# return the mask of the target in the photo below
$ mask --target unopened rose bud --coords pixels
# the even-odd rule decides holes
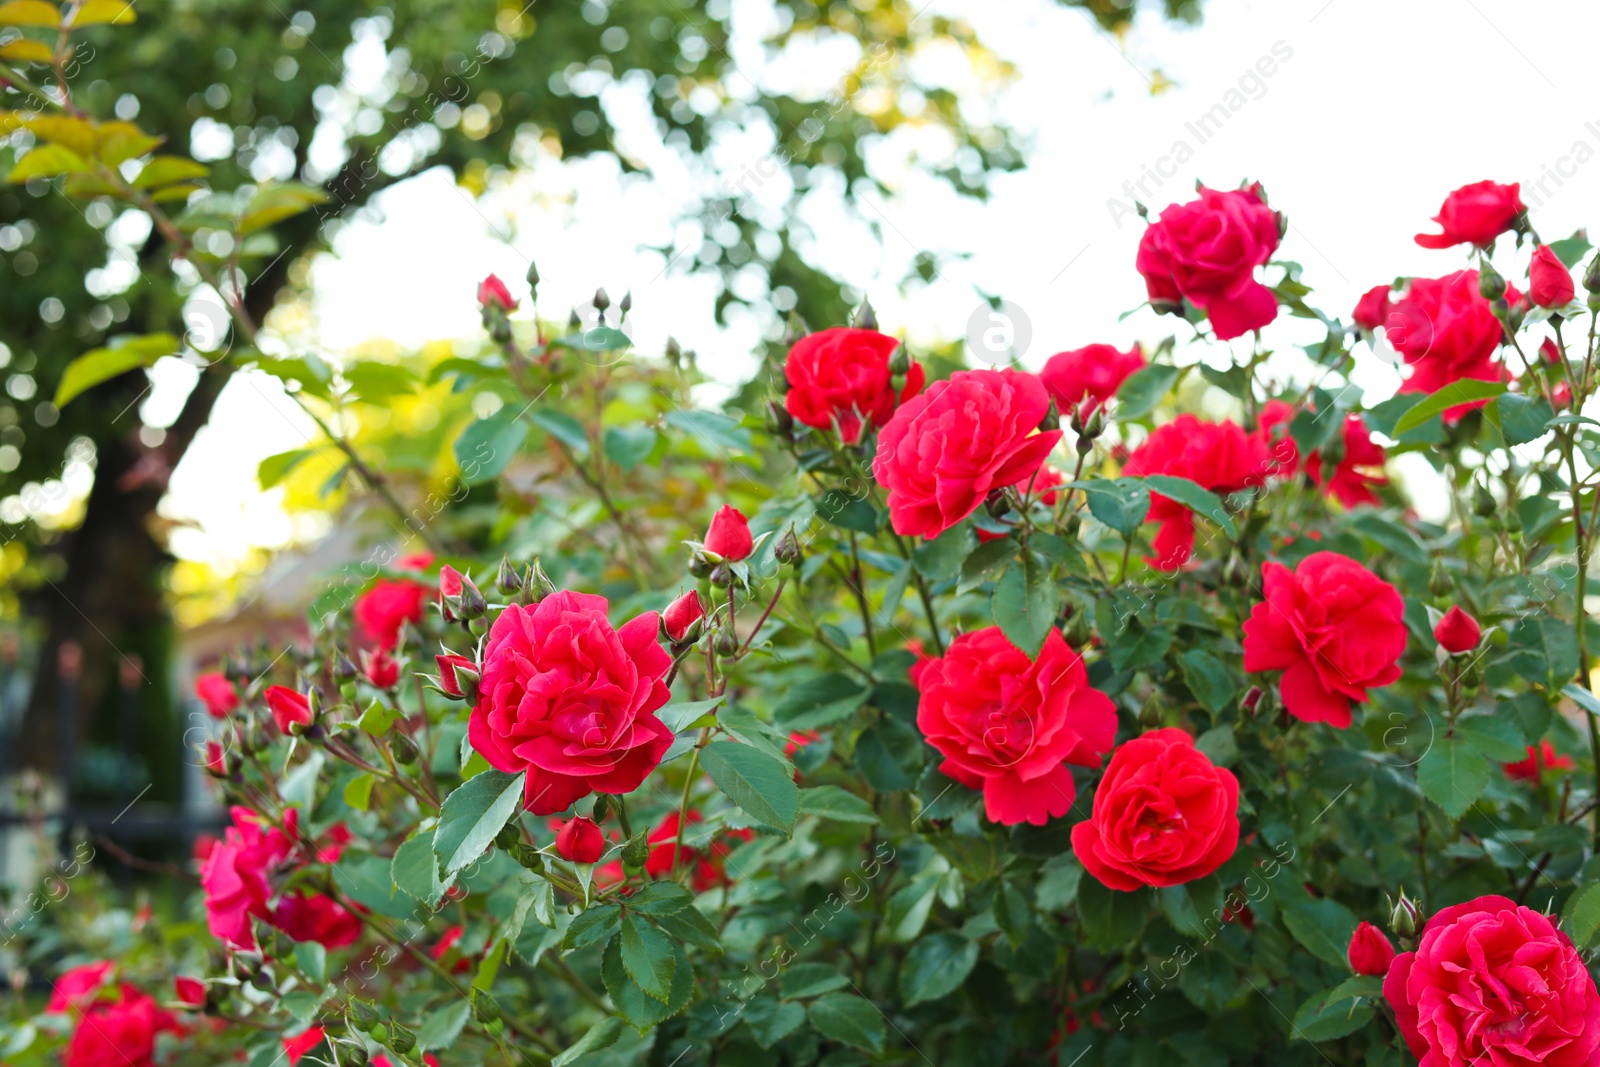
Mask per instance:
[[[606,844],[603,832],[593,820],[582,816],[576,816],[563,824],[556,837],[556,851],[562,858],[574,863],[595,864],[605,852]]]
[[[1436,640],[1445,651],[1456,655],[1470,651],[1478,646],[1482,634],[1481,627],[1475,619],[1456,605],[1449,610],[1434,628],[1433,633]]]
[[[496,587],[502,594],[510,596],[522,591],[523,587],[521,576],[517,572],[515,566],[510,563],[508,555],[503,557],[496,574]]]
[[[391,736],[391,747],[394,757],[399,764],[407,766],[415,764],[420,755],[420,751],[414,739],[409,735],[396,729]]]
[[[734,656],[738,649],[738,638],[731,628],[724,628],[718,635],[716,645],[716,651],[719,656],[726,657]]]
[[[416,1047],[416,1039],[414,1033],[399,1023],[395,1022],[390,1024],[390,1035],[387,1043],[390,1048],[403,1056],[411,1052]]]
[[[690,559],[687,569],[690,575],[698,579],[709,578],[716,566],[710,560],[698,555],[693,555]]]
[[[898,345],[892,354],[889,363],[889,368],[891,375],[903,377],[908,374],[912,365],[912,361],[904,344]]]
[[[730,588],[736,581],[736,574],[728,563],[718,563],[713,566],[710,575],[710,580],[713,585],[722,588]]]
[[[306,695],[284,686],[275,685],[267,688],[264,698],[275,722],[281,732],[288,736],[299,736],[315,724],[317,716],[313,701],[315,689]]]
[[[472,1007],[474,1016],[479,1022],[487,1025],[499,1021],[501,1017],[500,1011],[493,997],[481,989],[474,986],[472,990]]]
[[[632,306],[632,301],[631,290],[627,290],[618,305],[620,312],[625,318],[630,311]]]
[[[1356,929],[1347,950],[1347,959],[1352,971],[1359,975],[1381,977],[1386,974],[1396,955],[1394,947],[1385,935],[1370,923],[1360,922]]]
[[[878,330],[878,322],[875,311],[872,306],[869,299],[864,299],[862,306],[856,315],[853,324],[856,328],[868,330]]]
[[[803,551],[792,525],[783,535],[774,547],[774,557],[779,563],[789,565],[799,565],[803,558]]]
[[[626,869],[632,869],[636,870],[643,867],[649,857],[650,845],[646,831],[640,831],[626,842],[621,853],[621,857]]]
[[[1253,715],[1259,705],[1264,694],[1263,688],[1257,686],[1251,686],[1241,701],[1242,708],[1249,714]]]
[[[1600,294],[1600,252],[1597,252],[1588,264],[1583,277],[1583,283],[1586,290],[1591,293]]]
[[[786,406],[775,401],[768,401],[768,418],[767,422],[769,432],[779,436],[787,436],[793,431],[794,421]]]
[[[1389,922],[1389,930],[1400,938],[1414,938],[1424,925],[1424,918],[1420,908],[1416,902],[1407,897],[1402,888],[1398,900],[1390,900],[1391,912]]]
[[[1161,725],[1164,720],[1162,702],[1158,696],[1153,695],[1142,705],[1138,718],[1139,723],[1146,727],[1156,727]]]
[[[463,575],[460,580],[461,586],[459,605],[456,610],[457,618],[468,621],[483,617],[488,607],[481,592],[468,576]]]
[[[1479,285],[1480,293],[1484,299],[1493,302],[1500,299],[1504,296],[1506,289],[1504,280],[1487,260],[1480,262],[1479,275]]]
[[[1041,431],[1046,432],[1057,430],[1060,425],[1060,416],[1055,400],[1051,398],[1046,414],[1042,418],[1038,427]]]
[[[541,280],[541,277],[535,263],[530,261],[525,277],[531,290],[536,290]]]
[[[361,671],[355,662],[347,655],[341,652],[334,657],[333,666],[334,679],[341,682],[353,680],[361,675]]]
[[[366,1067],[370,1062],[370,1055],[364,1044],[359,1042],[352,1042],[341,1046],[340,1062],[351,1067]]]
[[[574,307],[569,314],[568,325],[569,332],[577,332],[581,330],[583,326],[583,321]]]
[[[1007,515],[1011,510],[1011,504],[1004,491],[998,488],[990,491],[985,501],[985,508],[989,515],[997,519]]]
[[[1438,599],[1449,595],[1454,587],[1454,582],[1445,567],[1442,559],[1436,559],[1430,572],[1429,587],[1430,594]]]
[[[682,353],[681,347],[672,337],[668,337],[664,347],[664,355],[670,365],[675,369],[681,367]]]
[[[544,571],[540,560],[534,559],[527,568],[524,583],[526,594],[531,604],[536,604],[557,591],[556,586]]]
[[[705,613],[697,590],[690,590],[677,598],[666,608],[661,617],[662,630],[667,639],[674,644],[683,644],[691,640],[698,632]]]
[[[542,871],[544,867],[544,856],[534,847],[522,842],[517,842],[508,852],[518,864],[531,871]]]

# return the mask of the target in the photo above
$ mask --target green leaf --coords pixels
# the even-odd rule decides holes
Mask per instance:
[[[1222,767],[1230,766],[1239,756],[1239,750],[1233,728],[1227,725],[1221,725],[1206,731],[1196,738],[1196,748],[1210,759],[1213,764]]]
[[[72,360],[63,373],[54,400],[56,407],[63,407],[88,389],[136,368],[151,366],[163,356],[174,355],[181,351],[181,342],[171,333],[157,333],[147,335],[122,337],[115,340],[111,346],[94,349]]]
[[[123,25],[136,21],[136,17],[133,0],[83,0],[72,17],[70,25],[75,29],[90,25],[102,25],[106,24]]]
[[[1160,364],[1150,364],[1126,379],[1118,389],[1116,394],[1117,404],[1116,413],[1118,420],[1129,420],[1139,418],[1153,410],[1179,379],[1181,372],[1179,368]]]
[[[1119,478],[1114,480],[1096,479],[1069,483],[1069,487],[1081,489],[1085,492],[1089,511],[1096,520],[1127,537],[1131,535],[1143,522],[1151,504],[1149,490],[1141,480],[1136,478]]]
[[[462,472],[463,480],[470,484],[478,484],[492,480],[500,474],[514,457],[527,437],[529,427],[508,411],[503,410],[488,418],[476,420],[465,428],[455,442],[454,453]]]
[[[1438,737],[1418,764],[1417,777],[1418,785],[1425,796],[1436,804],[1452,819],[1460,819],[1489,785],[1490,772],[1487,760],[1474,744],[1462,737]]]
[[[470,1017],[471,1003],[465,998],[461,998],[431,1013],[424,1019],[416,1034],[418,1051],[429,1052],[450,1047],[458,1038]]]
[[[918,572],[931,581],[938,582],[955,577],[960,571],[963,563],[972,550],[975,540],[975,536],[969,526],[963,523],[945,531],[936,538],[917,547],[912,554],[914,564]]]
[[[345,785],[342,795],[346,804],[357,810],[364,811],[368,810],[372,790],[376,780],[371,773],[363,773],[353,778]]]
[[[836,821],[867,824],[875,824],[880,821],[867,801],[834,785],[824,785],[800,790],[799,815],[812,815]]]
[[[717,697],[709,700],[683,702],[668,704],[657,712],[657,718],[675,734],[681,732],[695,722],[703,718],[725,702],[726,697]]]
[[[259,486],[264,492],[281,482],[294,468],[314,454],[310,449],[295,449],[268,456],[258,464],[257,476]]]
[[[1561,928],[1580,951],[1586,949],[1600,929],[1600,883],[1593,883],[1580,889],[1570,897],[1562,910]]]
[[[741,1015],[744,1023],[748,1026],[757,1044],[764,1049],[769,1049],[800,1027],[806,1021],[806,1011],[803,1005],[787,1001],[782,1002],[771,996],[761,995],[752,997],[745,1001]]]
[[[840,673],[827,673],[810,678],[789,690],[772,708],[773,718],[787,729],[798,731],[829,726],[846,719],[867,701],[871,691],[852,678]]]
[[[1569,270],[1577,267],[1586,252],[1593,247],[1586,237],[1583,231],[1579,230],[1570,237],[1549,242],[1548,246]]]
[[[1025,552],[1018,563],[1009,568],[997,583],[992,600],[993,617],[1007,638],[1031,658],[1037,657],[1055,623],[1060,604],[1060,592],[1050,580],[1049,567],[1043,564],[1030,552]]]
[[[370,403],[384,404],[396,397],[402,397],[414,394],[419,383],[418,377],[407,368],[397,364],[366,360],[351,364],[341,372],[342,376],[354,389],[354,398]]]
[[[313,982],[319,985],[326,981],[326,947],[315,941],[305,941],[295,944],[294,951],[296,967]]]
[[[444,894],[445,888],[439,876],[438,859],[433,850],[433,839],[431,833],[421,832],[405,841],[396,849],[391,865],[391,878],[394,886],[407,895],[430,907],[438,903]]]
[[[1163,912],[1176,930],[1185,936],[1210,939],[1222,926],[1223,894],[1219,880],[1213,875],[1177,886],[1163,887],[1156,891]]]
[[[564,1052],[550,1061],[550,1067],[565,1067],[580,1056],[586,1056],[590,1053],[596,1053],[604,1048],[611,1048],[622,1035],[622,1021],[615,1016],[607,1016],[589,1028],[580,1039]]]
[[[861,997],[843,993],[830,993],[813,1002],[808,1009],[812,1025],[824,1036],[866,1050],[875,1054],[882,1050],[886,1035],[885,1025],[882,1014],[872,1003]]]
[[[497,770],[487,770],[473,777],[448,795],[444,800],[433,842],[433,850],[441,858],[444,875],[453,874],[479,858],[518,809],[522,801],[526,773],[513,776]]]
[[[628,974],[647,995],[664,1002],[668,999],[676,963],[671,943],[665,935],[626,910],[622,916],[620,936],[622,962]]]
[[[1297,941],[1315,956],[1342,970],[1348,970],[1348,947],[1358,922],[1354,914],[1342,904],[1329,898],[1314,899],[1303,898],[1284,901],[1282,908],[1284,923]]]
[[[1549,403],[1541,397],[1531,397],[1507,392],[1501,396],[1493,403],[1497,409],[1501,431],[1508,445],[1519,445],[1539,439],[1548,432],[1547,424],[1554,415]]]
[[[1498,714],[1468,714],[1458,719],[1456,726],[1457,735],[1471,741],[1476,748],[1490,759],[1502,762],[1511,762],[1527,758],[1527,746],[1522,739],[1521,724],[1508,715],[1504,716]]]
[[[1508,644],[1514,669],[1525,677],[1537,679],[1555,690],[1568,683],[1579,670],[1579,652],[1574,629],[1571,624],[1562,620],[1535,616],[1522,618],[1510,634]]]
[[[820,963],[797,963],[784,970],[780,977],[780,990],[783,997],[793,999],[812,997],[839,989],[850,984],[849,978],[841,973],[832,965]]]
[[[694,988],[694,971],[680,945],[670,942],[674,959],[671,989],[665,1002],[647,995],[634,980],[623,964],[619,936],[608,941],[602,953],[601,972],[603,982],[617,1010],[642,1034],[654,1026],[680,1012],[687,1005]]]
[[[1202,707],[1214,714],[1221,713],[1232,705],[1237,692],[1238,684],[1233,674],[1220,659],[1207,650],[1195,648],[1184,651],[1176,658],[1185,683]]]
[[[60,9],[55,5],[41,0],[10,0],[0,5],[0,25],[7,26],[56,28],[61,25]]]
[[[665,423],[689,434],[702,449],[712,455],[721,458],[726,452],[750,452],[753,447],[753,442],[749,431],[739,426],[738,421],[726,415],[699,409],[675,410],[665,416]]]
[[[1294,1038],[1315,1042],[1332,1040],[1349,1035],[1367,1026],[1371,1021],[1374,1013],[1372,1007],[1349,995],[1331,996],[1332,991],[1325,991],[1310,996],[1298,1009],[1293,1020],[1291,1031]]]
[[[48,143],[36,146],[20,159],[8,174],[8,183],[19,184],[35,177],[50,177],[66,174],[86,173],[92,170],[92,165],[81,156],[60,144]]]
[[[961,578],[957,592],[968,592],[997,577],[1014,561],[1020,549],[1018,542],[1008,537],[982,543],[966,557],[961,566]]]
[[[542,408],[532,410],[527,413],[528,419],[564,445],[576,456],[580,458],[587,456],[590,446],[588,435],[583,425],[574,417],[562,411]]]
[[[1128,945],[1142,931],[1149,912],[1150,891],[1143,888],[1131,893],[1111,889],[1090,875],[1084,875],[1078,886],[1078,905],[1084,935],[1094,944],[1106,950]]]
[[[1422,425],[1450,408],[1473,401],[1491,399],[1505,393],[1508,386],[1503,382],[1495,382],[1464,378],[1448,384],[1428,396],[1405,412],[1395,423],[1393,436],[1397,436]]]
[[[728,741],[710,743],[701,752],[701,764],[720,789],[741,808],[762,823],[788,833],[792,832],[799,807],[799,791],[786,764],[758,751],[751,746]]]
[[[1190,479],[1166,475],[1153,474],[1144,477],[1143,481],[1151,490],[1186,507],[1217,524],[1230,539],[1237,537],[1237,530],[1222,501],[1217,495],[1205,489]]]
[[[1084,872],[1082,867],[1071,853],[1064,853],[1050,859],[1040,870],[1040,876],[1035,893],[1035,907],[1042,912],[1057,912],[1066,910],[1076,902],[1080,884]]]
[[[391,918],[412,919],[418,907],[417,903],[404,894],[398,895],[392,881],[392,867],[389,859],[368,854],[356,854],[346,851],[340,862],[330,867],[340,892],[364,907]]]
[[[693,894],[683,886],[670,881],[657,881],[650,883],[627,899],[627,907],[629,911],[653,917],[675,914],[693,905]]]
[[[239,221],[240,234],[247,235],[301,213],[315,205],[325,202],[329,197],[321,189],[294,182],[286,182],[265,185],[258,189],[246,206]]]
[[[132,183],[135,188],[148,189],[172,183],[204,178],[209,175],[209,168],[205,165],[186,158],[173,156],[156,156],[146,163]]]
[[[592,907],[575,917],[568,927],[562,942],[563,950],[570,951],[591,945],[613,934],[620,926],[622,916],[621,909],[611,903]]]
[[[899,988],[903,1003],[907,1007],[946,996],[959,988],[976,964],[979,953],[977,942],[951,931],[940,931],[921,938],[912,945],[901,966],[899,978]]]
[[[996,924],[1014,949],[1021,946],[1032,921],[1031,912],[1026,898],[1018,887],[1009,880],[1002,878],[993,896],[992,913]]]
[[[1600,698],[1582,686],[1572,682],[1561,689],[1561,694],[1572,700],[1588,713],[1593,716],[1600,717]],[[1532,738],[1529,743],[1536,743],[1537,738]],[[1540,731],[1541,738],[1544,731]]]
[[[699,910],[692,907],[668,914],[657,914],[652,916],[657,925],[669,936],[712,953],[720,952],[722,947],[718,930]]]
[[[625,472],[630,472],[648,457],[655,448],[659,435],[652,426],[634,426],[630,427],[616,427],[605,430],[603,444],[606,456]]]

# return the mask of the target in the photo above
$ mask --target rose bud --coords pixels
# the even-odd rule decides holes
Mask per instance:
[[[493,306],[505,312],[515,311],[517,303],[512,297],[507,287],[496,275],[490,274],[480,284],[477,291],[477,299],[481,307],[487,309]]]
[[[264,697],[279,730],[286,735],[298,736],[315,723],[315,715],[308,696],[285,686],[274,685],[267,688]]]
[[[178,1001],[189,1007],[200,1008],[204,1006],[206,1001],[206,985],[198,979],[180,976],[174,978],[175,989]]]
[[[690,590],[673,601],[663,613],[662,624],[665,635],[672,643],[683,643],[691,633],[697,631],[699,622],[704,618],[705,612],[696,590]]]
[[[587,817],[578,816],[564,823],[556,837],[556,848],[559,855],[570,862],[592,864],[599,860],[605,850],[605,841],[603,833],[595,822]]]
[[[1553,338],[1547,336],[1542,342],[1539,350],[1541,355],[1548,364],[1559,365],[1563,360],[1563,354]]]
[[[1481,629],[1477,621],[1458,606],[1454,606],[1444,616],[1434,628],[1434,636],[1441,646],[1449,653],[1460,654],[1476,648],[1481,638]]]
[[[225,750],[217,741],[207,740],[204,745],[203,764],[206,770],[216,778],[225,778],[229,774]]]
[[[436,655],[436,663],[440,672],[438,688],[440,692],[453,698],[465,700],[470,703],[476,703],[479,678],[477,664],[469,658],[455,654]]]
[[[1405,894],[1402,889],[1398,900],[1392,902],[1389,928],[1397,936],[1403,938],[1413,938],[1425,923],[1424,917],[1418,905]]]
[[[1575,286],[1570,272],[1548,246],[1540,245],[1534,253],[1530,267],[1530,298],[1535,305],[1545,308],[1562,308],[1573,301],[1575,294]]]
[[[705,551],[726,562],[737,562],[745,559],[753,552],[753,541],[746,518],[741,512],[729,505],[724,505],[714,516],[703,542]]]
[[[1390,285],[1384,284],[1372,288],[1361,297],[1353,312],[1352,317],[1356,325],[1370,332],[1385,324],[1390,310]]]
[[[379,689],[390,689],[398,682],[400,673],[399,665],[385,648],[374,650],[362,651],[362,672],[370,684]]]
[[[205,705],[207,711],[213,718],[223,719],[239,704],[239,697],[234,687],[222,673],[214,672],[200,675],[195,682],[195,693]]]
[[[515,566],[510,563],[508,556],[503,556],[502,562],[497,570],[496,579],[496,586],[501,593],[509,596],[521,592],[523,588],[523,579],[517,572]]]
[[[1347,957],[1352,970],[1359,975],[1381,977],[1386,973],[1396,954],[1395,948],[1386,936],[1370,923],[1363,921],[1356,928],[1348,948]]]
[[[446,622],[457,621],[461,592],[461,574],[452,567],[447,565],[442,567],[439,576],[439,603],[442,615]]]
[[[468,621],[482,617],[487,609],[487,604],[481,592],[469,576],[460,576],[460,592],[451,606],[459,619]]]
[[[1559,381],[1551,388],[1551,398],[1552,406],[1558,410],[1563,410],[1570,406],[1572,399],[1571,385],[1565,381]]]

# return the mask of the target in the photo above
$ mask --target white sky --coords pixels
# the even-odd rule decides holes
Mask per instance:
[[[1292,224],[1278,256],[1302,262],[1319,306],[1344,318],[1365,289],[1399,275],[1440,275],[1464,264],[1463,250],[1427,251],[1413,244],[1450,189],[1480,179],[1522,182],[1534,225],[1547,240],[1569,235],[1600,200],[1600,164],[1591,159],[1542,193],[1531,187],[1583,142],[1600,153],[1600,100],[1592,95],[1592,42],[1600,38],[1600,5],[1568,0],[1207,0],[1204,24],[1190,30],[1143,17],[1120,48],[1081,13],[1045,0],[933,0],[928,12],[962,15],[1021,75],[998,112],[1033,144],[1027,171],[995,179],[990,203],[963,202],[931,181],[910,178],[891,201],[868,204],[884,228],[880,246],[848,219],[818,208],[815,260],[870,294],[884,329],[923,343],[962,336],[982,291],[1001,294],[1027,313],[1033,337],[1023,363],[1035,367],[1053,352],[1094,342],[1155,342],[1174,330],[1147,310],[1119,324],[1117,316],[1145,300],[1133,262],[1142,223],[1114,216],[1107,204],[1184,140],[1194,156],[1144,198],[1153,210],[1192,197],[1196,179],[1221,188],[1258,179]],[[351,225],[313,269],[315,344],[329,354],[378,336],[406,344],[479,334],[473,287],[487,271],[498,272],[519,293],[529,255],[538,257],[543,314],[557,319],[603,284],[614,297],[632,288],[635,345],[654,353],[669,334],[700,352],[702,366],[729,384],[749,374],[758,322],[714,325],[710,284],[663,271],[663,259],[639,244],[699,244],[699,234],[673,233],[668,222],[697,180],[641,138],[636,154],[660,169],[656,181],[622,184],[611,160],[538,164],[505,195],[475,203],[435,170],[382,196],[382,222]],[[176,474],[165,510],[196,524],[173,538],[179,555],[219,563],[239,558],[251,545],[281,545],[292,533],[272,497],[256,492],[253,473],[260,458],[304,443],[307,424],[269,384],[246,379],[228,386],[207,429]],[[1243,84],[1247,102],[1204,144],[1189,127],[1277,48],[1273,75]],[[921,250],[960,254],[933,285],[902,297],[896,285]],[[728,144],[718,160],[733,175],[762,161],[764,144]],[[1357,379],[1376,400],[1393,391],[1394,371],[1371,358]],[[1268,343],[1283,347],[1318,333],[1283,316],[1267,333]],[[825,53],[793,69],[751,73],[778,83],[829,69]],[[1527,262],[1501,250],[1500,269],[1521,284]],[[1157,68],[1177,85],[1153,96],[1149,80]],[[909,136],[882,151],[891,174],[897,153]],[[624,116],[630,101],[620,93],[605,106]],[[761,9],[761,0],[738,0],[740,11]]]

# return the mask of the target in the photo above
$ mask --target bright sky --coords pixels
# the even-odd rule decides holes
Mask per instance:
[[[1143,224],[1112,205],[1139,196],[1153,209],[1191,198],[1197,179],[1222,188],[1259,180],[1291,224],[1278,256],[1302,262],[1319,306],[1344,318],[1363,290],[1399,275],[1441,275],[1464,264],[1463,250],[1427,251],[1413,244],[1450,189],[1480,179],[1522,182],[1534,226],[1547,239],[1568,236],[1600,202],[1600,103],[1588,104],[1600,6],[1573,0],[1207,0],[1204,24],[1190,30],[1143,17],[1119,46],[1080,13],[1045,0],[933,0],[926,12],[962,15],[1021,75],[998,112],[1033,144],[1027,171],[996,179],[990,203],[963,202],[932,181],[908,176],[890,201],[870,200],[866,213],[882,225],[881,245],[855,220],[819,205],[804,214],[818,231],[810,256],[870,295],[884,329],[918,344],[963,336],[984,292],[1000,294],[1026,313],[1032,337],[1022,362],[1035,368],[1054,351],[1095,342],[1154,344],[1175,324],[1145,311],[1118,322],[1145,294],[1132,262]],[[615,163],[539,161],[509,189],[476,203],[435,170],[381,198],[382,219],[349,226],[314,268],[313,338],[330,355],[374,337],[403,343],[479,335],[473,287],[490,270],[519,286],[530,255],[539,260],[543,315],[557,319],[603,284],[614,297],[632,289],[635,346],[654,353],[669,334],[701,353],[701,365],[730,385],[749,374],[760,321],[715,326],[711,285],[671,271],[645,244],[697,248],[703,236],[668,224],[699,179],[640,136],[630,149],[659,170],[654,181],[621,183]],[[272,497],[257,493],[252,472],[260,458],[304,443],[308,425],[268,383],[246,379],[229,385],[207,430],[176,473],[166,511],[196,524],[173,538],[180,556],[218,563],[240,558],[252,545],[280,545],[294,533]],[[850,57],[819,52],[786,69],[756,70],[751,40],[733,50],[759,80],[826,87]],[[923,250],[949,255],[933,285],[902,296],[896,285]],[[730,142],[718,151],[724,171],[736,176],[762,163],[766,145]],[[1370,357],[1356,378],[1374,400],[1394,391],[1393,369]],[[1317,330],[1281,317],[1266,336],[1278,348],[1309,339]],[[910,132],[882,149],[885,172],[905,175],[897,160],[909,146],[937,149]],[[1526,260],[1503,250],[1497,262],[1513,282],[1525,279]],[[737,0],[735,8],[758,31],[765,0]],[[621,92],[603,102],[619,125],[636,105]],[[1197,120],[1220,103],[1227,121],[1204,136]],[[1153,95],[1157,70],[1176,85]],[[353,77],[364,58],[348,53]]]

